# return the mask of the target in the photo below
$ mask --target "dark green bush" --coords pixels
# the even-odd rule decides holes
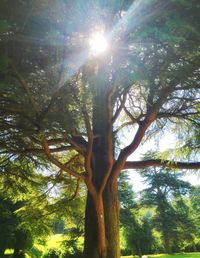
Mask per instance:
[[[20,250],[24,250],[29,249],[33,246],[33,240],[32,235],[30,231],[26,229],[17,229],[15,232],[15,238],[16,238],[15,240],[14,249],[16,248]]]
[[[17,251],[19,252],[13,254],[13,258],[25,258],[26,257],[24,252],[20,250],[21,251]]]
[[[63,254],[62,258],[82,258],[83,256],[82,252],[82,248],[78,243],[77,239],[72,239],[64,241],[62,247],[63,245],[63,250],[66,250],[63,253]]]
[[[61,254],[60,251],[52,249],[49,249],[48,252],[43,255],[42,258],[61,258]]]
[[[121,255],[124,256],[128,256],[132,254],[131,250],[126,248],[122,249],[121,250]]]
[[[62,258],[83,258],[84,257],[82,253],[83,252],[78,251],[77,252],[72,254],[72,253],[67,252],[63,254]]]

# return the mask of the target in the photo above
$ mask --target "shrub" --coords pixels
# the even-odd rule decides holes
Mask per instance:
[[[17,251],[19,252],[13,254],[13,258],[26,258],[26,256],[24,252],[20,250],[21,251]]]
[[[63,254],[62,258],[83,258],[83,256],[82,252],[78,251],[77,252],[72,254],[73,253],[66,252]]]
[[[124,256],[130,256],[132,254],[131,250],[127,248],[123,248],[122,250],[121,248],[121,255]]]
[[[61,256],[61,252],[57,250],[53,249],[49,249],[48,252],[43,255],[42,258],[60,258]]]
[[[83,256],[82,252],[82,248],[78,243],[77,239],[69,239],[71,240],[67,240],[63,242],[63,246],[62,244],[64,250],[62,258],[82,258]]]

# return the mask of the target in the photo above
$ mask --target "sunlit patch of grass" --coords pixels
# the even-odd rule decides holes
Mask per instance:
[[[200,258],[200,253],[198,252],[194,252],[196,253],[181,253],[169,255],[165,254],[149,255],[148,258]]]
[[[121,256],[121,258],[140,258],[140,257],[136,255],[131,255],[133,256]]]
[[[47,249],[59,249],[61,245],[64,240],[67,240],[67,236],[66,236],[62,234],[54,234],[56,235],[51,235],[51,236],[47,238],[46,245]]]
[[[149,255],[148,258],[166,258],[167,257],[168,258],[172,255],[164,254],[157,254],[153,255]],[[178,254],[173,254],[173,257],[176,257],[177,255]]]
[[[10,255],[14,253],[14,249],[6,249],[5,252],[6,255]]]
[[[67,236],[66,236],[62,234],[54,234],[56,235],[52,235],[48,237],[44,243],[36,243],[34,244],[34,248],[32,248],[36,250],[32,250],[34,254],[35,253],[44,253],[46,252],[50,249],[54,249],[58,250],[61,249],[61,245],[63,241],[67,239]]]
[[[200,258],[200,252],[195,252],[193,253],[181,253],[169,255],[167,254],[162,254],[148,255],[148,258]],[[138,256],[123,256],[120,258],[136,258],[140,256]]]

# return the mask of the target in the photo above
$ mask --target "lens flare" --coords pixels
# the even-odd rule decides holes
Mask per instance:
[[[108,48],[108,43],[103,33],[104,32],[97,32],[93,33],[89,40],[89,43],[91,54],[96,56],[97,55],[104,53]]]

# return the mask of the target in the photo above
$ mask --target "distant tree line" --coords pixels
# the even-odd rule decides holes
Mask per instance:
[[[187,251],[191,252],[200,250],[200,218],[199,214],[200,200],[200,187],[195,187],[186,182],[181,179],[182,174],[176,171],[164,168],[155,169],[155,168],[141,170],[141,174],[147,187],[139,193],[139,197],[136,198],[136,195],[133,191],[127,173],[122,174],[120,178],[120,192],[121,210],[120,214],[121,218],[121,229],[123,233],[123,242],[122,252],[127,255],[134,254],[141,255],[143,254],[164,252],[169,253]]]

